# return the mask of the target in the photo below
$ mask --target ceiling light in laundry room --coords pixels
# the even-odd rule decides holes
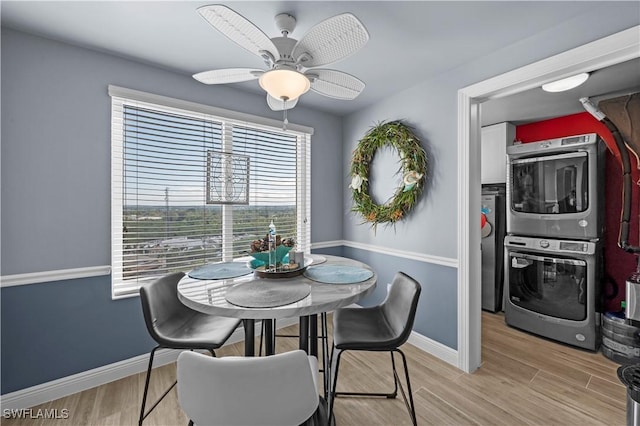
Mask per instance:
[[[582,73],[576,75],[559,80],[555,81],[542,85],[542,89],[547,92],[561,92],[569,90],[579,86],[585,82],[589,77],[589,73]]]

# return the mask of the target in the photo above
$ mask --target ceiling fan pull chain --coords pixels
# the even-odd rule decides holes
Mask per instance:
[[[288,122],[287,113],[286,103],[287,99],[285,98],[283,98],[283,130],[286,131],[287,129]]]

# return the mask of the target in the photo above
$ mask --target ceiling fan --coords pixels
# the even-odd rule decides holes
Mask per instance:
[[[223,84],[240,82],[258,79],[260,85],[267,93],[267,103],[273,111],[285,111],[294,107],[297,103],[299,96],[310,90],[325,96],[338,99],[349,100],[355,99],[366,86],[361,80],[349,74],[336,70],[317,68],[340,60],[354,53],[366,44],[370,37],[363,24],[353,14],[345,13],[329,18],[314,26],[305,36],[298,40],[289,37],[296,25],[296,18],[286,13],[275,16],[276,24],[281,33],[280,37],[270,38],[251,22],[236,12],[223,5],[209,5],[197,9],[201,16],[216,29],[240,46],[263,59],[268,69],[238,68],[217,69],[194,74],[195,79],[206,84]]]

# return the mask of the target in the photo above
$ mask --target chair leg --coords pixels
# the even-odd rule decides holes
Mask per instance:
[[[265,356],[276,354],[275,353],[275,346],[276,336],[275,331],[276,325],[276,321],[274,318],[273,320],[262,320],[261,323],[261,329],[259,347],[259,352],[258,356],[262,356],[263,344],[264,339]],[[267,321],[271,322],[267,325]],[[269,334],[269,336],[266,335]]]
[[[323,359],[322,361],[323,367],[322,371],[323,375],[323,383],[324,397],[327,401],[330,385],[330,370],[328,354],[328,336],[327,315],[325,311],[321,315],[321,328],[322,350],[322,355]]]
[[[395,362],[393,357],[393,353],[391,351],[392,371],[394,382],[394,388],[392,392],[349,392],[345,391],[341,392],[335,392],[335,397],[340,395],[345,396],[359,396],[380,397],[384,397],[388,399],[393,399],[397,397],[398,385],[399,383],[397,378],[397,374],[395,366]],[[335,388],[335,382],[334,385]]]
[[[157,346],[151,352],[147,371],[146,375],[145,384],[143,395],[139,420],[138,424],[141,426],[144,420],[155,408],[164,398],[177,384],[177,380],[171,385],[146,413],[145,412],[146,401],[148,393],[148,389],[149,385],[155,351],[161,347]],[[215,349],[208,348],[207,350],[209,351],[212,357],[216,357]],[[193,426],[193,421],[189,420],[188,426]]]
[[[408,366],[405,355],[401,350],[397,348],[390,352],[394,382],[394,390],[390,393],[351,392],[336,392],[338,372],[340,358],[344,350],[338,350],[336,359],[334,365],[334,354],[335,346],[332,346],[331,362],[330,362],[332,373],[332,389],[330,393],[328,401],[329,407],[329,419],[333,414],[333,410],[336,397],[340,395],[347,396],[360,396],[377,397],[396,398],[398,389],[400,389],[406,407],[410,415],[413,426],[417,426],[417,420],[408,370]],[[406,393],[399,378],[395,364],[394,352],[399,352],[402,358],[405,375],[405,379],[407,384],[407,393]]]
[[[396,398],[398,389],[398,386],[399,380],[396,368],[394,356],[393,351],[390,351],[390,354],[392,366],[392,372],[394,379],[394,391],[389,395],[394,395],[387,398]]]
[[[143,393],[143,397],[141,405],[141,409],[138,424],[141,425],[145,417],[144,413],[146,402],[151,371],[152,370],[153,360],[155,352],[160,346],[157,346],[151,351],[145,380],[145,384]]]
[[[268,320],[264,320],[265,342],[265,356],[274,355],[275,353],[275,337],[276,319],[270,319]]]
[[[155,352],[161,346],[157,346],[151,351],[150,355],[149,362],[146,375],[144,391],[143,392],[143,399],[142,401],[140,415],[138,424],[141,426],[143,421],[173,388],[177,384],[177,380],[172,384],[154,404],[147,412],[145,412],[146,402],[148,394],[148,390]]]
[[[395,351],[399,352],[402,357],[405,374],[405,378],[407,386],[408,399],[401,384],[400,389],[404,399],[407,408],[411,417],[413,425],[415,426],[417,425],[417,421],[414,402],[412,392],[409,374],[408,370],[408,366],[405,355],[400,349],[396,349]],[[399,383],[399,380],[396,373],[396,379]],[[393,351],[392,353],[392,360],[393,358]],[[394,372],[395,375],[395,369]]]
[[[338,373],[339,366],[342,350],[337,350],[337,354],[336,353],[335,346],[332,345],[330,360],[330,368],[331,374],[330,378],[331,390],[329,393],[329,398],[327,399],[328,405],[328,421],[330,425],[333,416],[333,410],[335,401]],[[337,355],[335,359],[335,365],[334,362],[334,355]]]
[[[145,384],[144,388],[138,425],[141,426],[144,420],[155,408],[177,384],[177,380],[171,385],[153,405],[149,410],[145,412],[147,398],[150,379],[153,363],[155,352],[161,346],[157,346],[151,351],[150,355],[149,362],[146,374]],[[209,349],[213,356],[216,356],[212,349]]]
[[[258,356],[262,356],[263,337],[265,332],[265,324],[263,319],[261,322],[261,329],[259,347],[259,352]]]

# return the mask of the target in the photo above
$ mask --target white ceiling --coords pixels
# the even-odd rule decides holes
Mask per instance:
[[[588,96],[596,105],[599,101],[640,91],[640,59],[635,59],[592,72],[588,80],[580,86],[566,92],[554,93],[548,93],[538,88],[507,97],[489,101],[482,104],[482,125],[488,125],[508,121],[518,124],[546,119],[585,111],[578,99]]]
[[[587,2],[484,2],[376,1],[372,2],[324,1],[262,1],[258,2],[234,1],[224,3],[254,23],[272,38],[279,35],[273,19],[276,14],[286,12],[295,16],[299,22],[291,37],[298,39],[320,21],[343,12],[351,12],[363,22],[370,34],[370,42],[354,55],[328,67],[355,75],[366,83],[365,91],[354,101],[329,99],[310,92],[302,97],[299,104],[342,115],[351,113],[401,90],[409,88],[427,79],[552,27],[586,12],[591,5]],[[42,36],[140,61],[188,75],[216,68],[250,67],[263,68],[263,61],[239,47],[218,32],[198,15],[196,8],[216,1],[3,1],[1,5],[1,25]],[[489,102],[483,108],[483,123],[488,124],[499,121],[520,121],[547,114],[550,109],[535,110],[533,106],[546,104],[550,98],[545,98],[539,90]],[[601,83],[594,89],[599,94],[628,89],[620,84],[640,88],[639,65],[620,68],[613,79],[605,72],[595,73],[588,84],[595,84],[597,76]],[[256,81],[233,84],[239,89],[263,94]],[[564,101],[564,95],[554,94],[555,105],[569,105],[576,96]],[[525,117],[512,116],[514,111],[527,112]],[[629,75],[621,80],[620,74],[623,70]],[[579,96],[593,96],[597,93],[590,92]]]

